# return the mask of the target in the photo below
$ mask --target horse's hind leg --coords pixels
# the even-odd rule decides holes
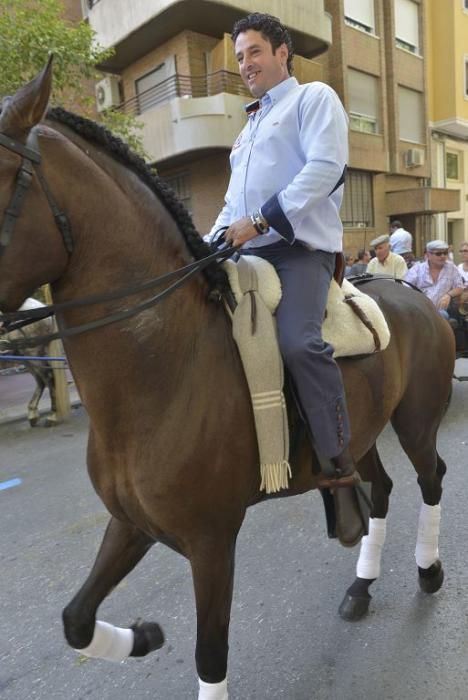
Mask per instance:
[[[369,534],[362,538],[359,557],[356,570],[357,576],[354,582],[348,589],[339,609],[340,616],[347,621],[355,621],[360,619],[367,613],[371,597],[369,590],[370,585],[377,579],[380,574],[381,555],[386,533],[386,516],[388,511],[389,497],[393,485],[383,466],[375,444],[356,466],[363,480],[372,482],[372,501],[373,505],[369,520]]]
[[[442,492],[442,480],[446,471],[446,465],[436,451],[436,435],[443,408],[437,413],[437,418],[421,415],[421,410],[417,413],[420,424],[428,426],[428,432],[424,434],[414,435],[414,424],[407,420],[406,411],[398,411],[392,421],[403,449],[412,463],[418,475],[418,481],[423,497],[423,503],[420,511],[415,555],[418,568],[420,588],[425,592],[433,593],[440,589],[444,578],[444,574],[438,551],[441,510],[440,503]],[[413,425],[413,433],[409,426]]]
[[[131,655],[142,656],[162,646],[164,640],[160,627],[155,623],[143,623],[124,629],[96,620],[96,615],[99,605],[112,590],[136,565],[150,548],[154,541],[130,524],[111,518],[91,573],[78,593],[63,611],[64,632],[68,643],[75,649],[88,656],[120,661]]]
[[[28,404],[28,420],[31,427],[35,427],[39,421],[40,413],[39,415],[38,405],[44,391],[45,383],[42,372],[30,365],[30,371],[36,382],[36,387],[32,397]]]
[[[57,412],[56,389],[55,380],[53,370],[50,366],[45,370],[46,376],[46,384],[49,392],[51,405],[51,409],[46,419],[45,423],[46,427],[55,427],[58,423]]]
[[[219,534],[214,538],[200,538],[201,545],[197,543],[191,562],[196,600],[197,624],[196,663],[200,686],[198,700],[228,700],[226,679],[228,648],[228,636],[233,585],[235,548],[236,533]]]

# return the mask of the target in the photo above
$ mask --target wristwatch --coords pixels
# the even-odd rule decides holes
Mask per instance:
[[[269,231],[270,227],[268,222],[263,215],[260,210],[256,210],[251,214],[250,218],[253,225],[259,235],[263,235]]]

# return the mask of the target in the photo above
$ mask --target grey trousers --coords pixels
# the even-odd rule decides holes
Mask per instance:
[[[280,349],[285,364],[293,380],[300,403],[317,451],[321,457],[328,458],[336,456],[348,445],[350,437],[349,422],[341,373],[333,357],[333,347],[322,340],[322,327],[329,288],[335,266],[335,254],[317,250],[310,250],[296,241],[292,246],[284,240],[270,245],[239,251],[245,255],[257,255],[267,260],[275,267],[282,284],[282,298],[276,313]]]

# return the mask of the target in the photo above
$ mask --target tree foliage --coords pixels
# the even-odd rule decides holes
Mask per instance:
[[[96,67],[112,55],[113,49],[103,49],[96,44],[94,32],[87,22],[72,23],[63,18],[63,3],[58,0],[0,0],[0,96],[11,95],[23,84],[34,77],[45,65],[50,53],[54,53],[54,76],[51,102],[88,117],[96,119],[94,111],[94,98],[90,96],[95,81],[102,77]],[[99,113],[97,119],[126,141],[135,150],[144,156],[142,140],[138,132],[140,125],[132,116],[116,111]]]

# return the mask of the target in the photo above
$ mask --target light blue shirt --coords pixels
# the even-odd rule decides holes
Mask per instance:
[[[252,115],[233,146],[230,158],[231,176],[223,207],[210,233],[204,239],[209,239],[221,226],[227,226],[259,209],[270,224],[270,231],[247,242],[243,247],[248,248],[267,245],[285,238],[291,244],[297,239],[313,249],[335,252],[342,250],[343,229],[339,213],[342,201],[344,176],[348,159],[348,118],[336,93],[326,84],[319,82],[301,85],[291,76],[267,92],[261,100],[260,109]]]

